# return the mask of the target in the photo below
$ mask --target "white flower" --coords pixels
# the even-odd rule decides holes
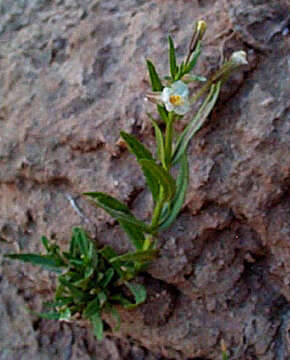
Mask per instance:
[[[235,65],[247,65],[248,63],[246,56],[247,56],[246,52],[241,50],[242,51],[237,51],[233,53],[230,59],[231,61],[235,63]]]
[[[160,98],[161,100],[165,105],[167,111],[173,111],[177,114],[179,115],[183,115],[189,111],[190,105],[188,97],[189,93],[189,92],[188,88],[186,84],[179,80],[170,85],[172,86],[170,87],[165,87],[162,92]]]

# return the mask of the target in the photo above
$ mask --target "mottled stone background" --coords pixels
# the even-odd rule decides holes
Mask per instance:
[[[220,339],[224,339],[231,353],[231,360],[286,360],[290,358],[290,254],[288,186],[289,182],[289,2],[285,0],[98,0],[0,0],[0,251],[1,255],[0,300],[0,360],[88,359],[109,360],[175,359],[220,360]],[[208,29],[197,73],[207,76],[234,50],[244,49],[248,53],[249,65],[234,75],[224,88],[221,98],[207,125],[196,137],[189,148],[190,168],[190,184],[184,209],[174,226],[160,238],[161,256],[143,277],[150,296],[146,304],[131,312],[122,312],[122,326],[117,334],[111,334],[100,344],[94,339],[91,329],[84,324],[71,324],[40,320],[28,313],[27,308],[41,310],[43,301],[51,298],[55,281],[51,274],[34,267],[2,259],[2,255],[8,252],[41,250],[40,236],[44,234],[56,239],[64,247],[68,244],[71,228],[79,224],[103,244],[110,244],[122,253],[131,246],[116,224],[102,211],[94,208],[80,194],[84,191],[96,190],[109,192],[127,203],[138,216],[149,217],[152,203],[141,173],[133,157],[118,145],[119,131],[125,129],[153,148],[153,133],[145,113],[154,110],[152,105],[144,102],[144,95],[149,88],[144,59],[150,57],[162,74],[167,72],[167,35],[171,34],[178,45],[178,55],[182,58],[191,35],[194,21],[202,18],[208,22]],[[189,119],[189,114],[178,127],[182,128]]]

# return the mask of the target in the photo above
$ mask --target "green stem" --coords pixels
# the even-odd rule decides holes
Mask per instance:
[[[165,164],[162,166],[166,169],[165,170],[169,172],[171,167],[172,153],[173,131],[174,115],[174,111],[170,112],[169,111],[168,120],[166,124],[165,139]],[[154,228],[157,226],[160,218],[165,201],[164,193],[164,189],[160,186],[160,191],[159,198],[154,209],[152,218],[151,227]]]
[[[191,100],[191,104],[195,103],[198,99],[208,91],[213,83],[219,81],[225,81],[232,71],[237,67],[232,61],[228,61],[212,76],[196,94]]]
[[[152,218],[151,227],[154,228],[158,225],[159,220],[162,210],[165,201],[164,196],[164,190],[161,186],[160,190],[159,199],[154,210]]]
[[[174,113],[172,112],[170,112],[168,117],[168,121],[166,125],[165,140],[165,157],[166,169],[169,173],[171,165],[172,149],[173,133]]]

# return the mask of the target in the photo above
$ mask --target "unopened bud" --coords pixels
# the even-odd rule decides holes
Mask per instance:
[[[205,21],[201,20],[197,22],[197,31],[199,40],[201,40],[203,37],[206,31],[207,27],[207,25]]]
[[[247,56],[246,52],[241,50],[240,51],[234,52],[231,57],[230,59],[234,64],[238,66],[243,65],[247,65],[248,63],[246,56]]]
[[[220,345],[221,343],[221,349],[224,354],[225,352],[226,354],[227,350],[224,339],[221,339]]]

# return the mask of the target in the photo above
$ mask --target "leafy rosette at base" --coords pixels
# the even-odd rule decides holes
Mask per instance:
[[[50,243],[48,239],[43,236],[42,241],[47,253],[43,255],[35,254],[10,254],[5,257],[30,263],[58,273],[58,282],[53,301],[45,304],[50,310],[46,312],[34,314],[45,319],[68,321],[82,317],[89,320],[92,324],[96,337],[102,340],[104,328],[102,317],[103,310],[110,313],[116,318],[119,327],[120,319],[116,306],[122,306],[128,309],[132,309],[146,300],[146,290],[141,284],[133,283],[130,280],[136,277],[137,271],[135,262],[153,257],[152,251],[144,252],[140,251],[136,256],[133,252],[128,256],[120,256],[110,247],[97,248],[82,229],[74,228],[68,252],[61,252],[58,246]],[[130,299],[127,294],[126,288],[133,294]]]

